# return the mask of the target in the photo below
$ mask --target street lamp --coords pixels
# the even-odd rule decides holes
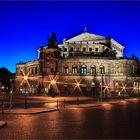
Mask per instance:
[[[79,87],[81,85],[78,83],[76,83],[76,86]]]
[[[79,88],[80,84],[78,83],[76,83],[77,91],[77,105],[79,105]]]
[[[14,84],[14,79],[11,78],[10,81],[10,95],[9,108],[12,108],[12,100],[13,96]]]
[[[103,95],[102,86],[102,81],[100,84],[101,89],[100,94],[101,101],[102,99],[102,93]]]
[[[25,100],[24,109],[27,109],[27,95],[26,90],[27,86],[25,82],[25,99],[24,97]],[[28,78],[28,76],[24,76],[24,81],[27,82]]]
[[[92,94],[92,98],[93,97],[93,93],[95,85],[95,82],[92,82],[91,84],[91,88],[92,92],[91,90]]]
[[[118,82],[115,82],[115,94],[118,95],[119,95],[118,88]]]
[[[4,94],[4,91],[5,87],[3,85],[1,88]]]
[[[53,78],[53,80],[51,80],[51,86],[52,84],[51,89],[51,93],[52,97],[55,97],[54,88],[54,84],[55,86],[56,82]]]
[[[104,72],[102,70],[104,69],[101,69],[101,82],[100,85],[101,87],[100,96],[102,102],[103,92],[103,76]]]
[[[123,90],[125,90],[125,88],[127,87],[123,86]]]
[[[138,95],[140,92],[140,82],[138,82]]]
[[[126,88],[124,85],[122,88],[124,94],[122,95],[125,96]]]
[[[3,96],[2,103],[2,115],[4,112],[4,88],[6,87],[2,86],[1,89],[1,91],[3,95],[2,98]]]
[[[51,84],[53,85],[57,83],[56,82],[53,78],[53,80],[51,80]]]
[[[28,80],[28,76],[24,76],[24,80],[27,81]]]
[[[108,89],[109,88],[107,84],[106,89]]]

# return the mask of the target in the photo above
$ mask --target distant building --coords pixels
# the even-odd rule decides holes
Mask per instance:
[[[16,64],[16,85],[18,93],[19,92],[42,93],[50,94],[54,93],[60,95],[71,95],[75,94],[78,89],[81,95],[105,96],[120,95],[130,93],[136,94],[139,92],[140,86],[139,84],[140,80],[140,62],[134,59],[124,57],[123,54],[124,47],[108,35],[107,37],[97,35],[89,33],[86,28],[84,32],[72,38],[68,39],[64,39],[62,44],[58,45],[54,32],[48,40],[48,46],[41,46],[38,51],[38,59],[36,60],[25,63],[20,63]],[[28,75],[28,81],[24,81],[23,77]],[[76,83],[80,83],[77,86],[76,88],[76,84]]]

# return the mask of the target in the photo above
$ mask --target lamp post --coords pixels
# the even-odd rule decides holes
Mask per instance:
[[[26,82],[25,85],[25,96],[24,101],[25,101],[24,105],[24,109],[27,109],[27,95],[26,91],[27,93],[26,89],[27,87]],[[25,82],[28,80],[28,78],[29,77],[25,76],[24,77]]]
[[[125,92],[126,88],[125,86],[122,87],[123,91],[123,98],[125,96]]]
[[[101,87],[100,96],[102,102],[103,90],[103,74],[101,74],[101,82],[100,85]]]
[[[1,89],[3,95],[2,98],[3,96],[2,103],[2,107],[1,105],[2,113],[3,115],[4,113],[4,88],[6,87],[2,86]]]
[[[25,86],[25,100],[24,109],[27,109],[27,98],[26,87],[26,83]]]
[[[118,96],[119,95],[118,90],[118,82],[115,82],[115,94]]]
[[[140,92],[140,82],[138,82],[138,96]]]
[[[93,98],[93,93],[95,85],[95,83],[93,81],[91,84],[92,96]]]
[[[12,102],[13,92],[14,86],[13,88],[14,84],[14,80],[12,79],[10,79],[10,103],[9,101],[10,105],[9,103],[9,108],[12,108]]]
[[[101,81],[100,86],[101,90],[100,91],[100,98],[102,101],[102,83]]]
[[[76,83],[77,89],[77,103],[76,101],[77,105],[79,105],[79,88],[80,84],[78,83]]]
[[[51,89],[51,93],[52,97],[55,97],[54,84],[55,86],[56,82],[53,78],[53,80],[51,80],[51,86],[52,84]]]

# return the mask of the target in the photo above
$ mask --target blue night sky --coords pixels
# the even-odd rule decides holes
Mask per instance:
[[[41,44],[47,44],[47,38],[50,37],[51,32],[56,32],[59,43],[61,43],[64,38],[69,38],[75,35],[79,34],[83,32],[85,26],[87,27],[89,32],[105,36],[111,34],[112,38],[119,42],[125,46],[124,55],[130,57],[132,53],[140,57],[140,53],[139,49],[140,43],[140,2],[120,2],[122,1],[114,2],[105,2],[107,1],[102,2],[98,1],[98,2],[93,1],[91,2],[77,2],[73,1],[69,2],[64,1],[60,2],[49,2],[0,2],[0,67],[7,67],[10,71],[15,72],[15,64],[20,61],[24,61],[25,62],[30,60],[37,59],[37,50]]]

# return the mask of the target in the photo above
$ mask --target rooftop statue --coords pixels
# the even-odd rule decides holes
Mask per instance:
[[[57,48],[58,47],[57,38],[56,40],[56,35],[57,34],[53,33],[51,34],[51,38],[46,39],[48,40],[48,48]]]

